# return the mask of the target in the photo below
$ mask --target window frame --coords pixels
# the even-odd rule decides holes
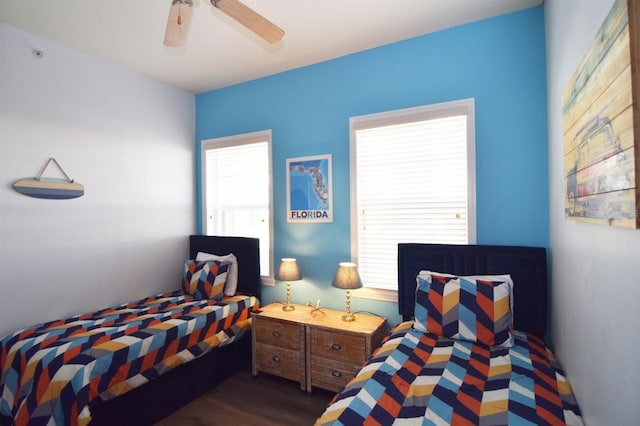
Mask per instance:
[[[467,244],[475,244],[477,236],[476,186],[475,139],[475,98],[468,98],[459,100],[357,116],[350,118],[350,193],[351,255],[351,261],[358,264],[358,218],[357,195],[357,143],[356,132],[363,129],[381,127],[396,124],[441,118],[455,115],[466,114],[467,134],[466,146],[467,152]],[[370,287],[365,286],[357,291],[353,292],[351,296],[362,298],[393,302],[397,302],[397,281],[395,290]]]
[[[203,233],[207,235],[207,150],[211,149],[224,148],[245,145],[267,141],[268,151],[269,197],[269,235],[270,239],[269,244],[268,260],[269,266],[269,275],[261,275],[261,285],[275,286],[274,255],[274,217],[273,186],[272,153],[272,133],[271,129],[259,131],[202,140],[200,145],[201,173],[200,171],[201,189],[201,212]]]

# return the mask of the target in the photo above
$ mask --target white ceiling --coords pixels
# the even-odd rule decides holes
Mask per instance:
[[[243,0],[244,3],[285,30],[285,36],[280,42],[270,45],[212,6],[208,0],[196,0],[186,46],[179,48],[169,48],[162,44],[171,0],[0,0],[0,21],[86,53],[109,61],[196,94],[323,61],[462,24],[539,5],[543,0]]]

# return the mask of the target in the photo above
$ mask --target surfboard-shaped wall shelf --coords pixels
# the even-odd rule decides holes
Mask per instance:
[[[81,197],[84,193],[84,186],[70,178],[54,158],[50,158],[37,177],[24,179],[19,180],[13,184],[13,188],[18,192],[25,195],[37,198],[52,199],[68,199]],[[52,161],[57,166],[67,179],[47,178],[42,178],[42,174]]]

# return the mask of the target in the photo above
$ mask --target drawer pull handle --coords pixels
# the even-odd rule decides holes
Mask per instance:
[[[281,335],[278,331],[274,331],[271,333],[273,337],[277,338],[281,337]]]
[[[334,343],[329,347],[333,350],[338,351],[342,350],[342,348],[340,344],[338,343]]]
[[[272,358],[272,360],[275,362],[280,362],[281,360],[281,358],[279,356],[275,355]]]
[[[332,371],[332,376],[336,378],[342,377],[342,373],[339,371]]]

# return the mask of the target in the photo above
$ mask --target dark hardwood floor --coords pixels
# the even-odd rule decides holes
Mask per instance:
[[[320,416],[335,393],[317,388],[310,396],[301,391],[299,383],[262,373],[257,378],[253,377],[248,369],[242,369],[196,400],[156,424],[156,426],[190,426],[223,425],[261,426],[290,425],[294,426],[313,425],[316,418]]]

